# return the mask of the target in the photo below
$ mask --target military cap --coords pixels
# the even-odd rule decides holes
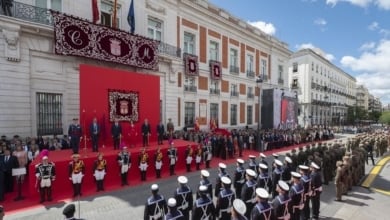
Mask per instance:
[[[267,170],[268,170],[268,166],[266,164],[262,163],[259,164],[260,169]]]
[[[269,195],[269,193],[263,188],[257,188],[256,191],[255,190],[257,196],[264,199],[268,199]]]
[[[282,189],[282,190],[287,192],[289,190],[289,186],[288,185],[285,181],[281,180],[279,180],[278,183],[279,188]]]
[[[246,205],[242,200],[238,199],[235,199],[233,202],[233,208],[238,214],[242,216],[245,215],[246,211],[247,207],[246,209]]]
[[[237,161],[237,163],[242,164],[244,164],[244,160],[243,160],[239,158],[235,161]]]
[[[266,158],[266,155],[262,153],[258,154],[261,156],[259,157]]]
[[[319,169],[321,168],[314,162],[311,162],[310,166],[318,170]]]
[[[188,183],[188,178],[184,176],[179,176],[178,178],[178,182],[181,184],[185,184]]]
[[[158,190],[159,188],[160,187],[156,184],[152,184],[154,185],[151,185],[151,190],[154,191]]]
[[[302,175],[296,172],[292,171],[291,174],[291,176],[294,178],[298,178],[299,180],[302,176]]]
[[[176,199],[174,198],[169,198],[168,201],[168,206],[171,207],[175,207],[176,205]]]
[[[246,169],[246,173],[248,176],[255,177],[256,175],[255,171],[254,171],[251,169]]]
[[[276,159],[274,161],[277,166],[283,166],[283,164],[280,160]]]
[[[249,155],[250,160],[251,159],[255,159],[257,157],[253,155]]]
[[[42,160],[47,160],[48,158],[48,156],[44,156],[43,155]]]
[[[225,176],[223,177],[221,177],[221,181],[223,184],[227,184],[227,185],[231,184],[231,182],[230,178],[229,178]]]
[[[199,191],[202,192],[207,192],[208,188],[208,187],[204,185],[200,185],[199,187]]]
[[[224,169],[226,169],[226,164],[222,163],[219,163],[218,167],[219,165],[219,168]]]
[[[292,163],[292,159],[289,157],[285,157],[285,161],[288,163]]]
[[[63,210],[63,216],[64,214],[67,218],[72,217],[73,217],[73,216],[75,212],[75,206],[74,204],[70,204],[66,206]]]
[[[304,165],[299,165],[299,167],[298,165],[299,169],[303,170],[307,170],[310,168],[308,166]]]
[[[209,177],[210,175],[210,173],[206,170],[201,170],[201,175],[204,177]]]
[[[279,156],[279,154],[275,153],[274,153],[271,155],[275,158],[278,158]]]

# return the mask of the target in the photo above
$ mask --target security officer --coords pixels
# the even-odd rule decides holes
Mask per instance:
[[[152,195],[148,198],[146,203],[145,205],[144,216],[144,220],[163,220],[165,215],[168,211],[167,207],[167,203],[164,197],[158,193],[159,189],[158,185],[154,183],[151,187],[151,191]]]
[[[183,214],[186,220],[190,220],[190,211],[192,210],[193,204],[193,197],[191,188],[187,185],[188,181],[187,177],[183,176],[179,176],[178,179],[179,186],[176,190],[174,194],[174,198],[176,199],[178,206],[178,210],[180,210]]]
[[[73,124],[70,125],[68,129],[68,135],[70,139],[70,145],[73,151],[73,154],[78,154],[79,152],[79,147],[80,141],[82,137],[82,129],[78,121],[78,118],[74,118],[73,120]]]
[[[94,176],[96,180],[97,190],[97,192],[102,191],[104,191],[104,185],[103,185],[105,174],[106,176],[106,170],[107,162],[104,158],[103,160],[103,154],[101,153],[98,154],[98,159],[94,161]]]
[[[241,191],[243,186],[245,182],[245,170],[243,166],[244,162],[245,161],[241,159],[237,159],[237,167],[235,171],[234,178],[234,186],[237,198],[241,198]]]
[[[48,162],[48,158],[49,157],[45,156],[42,159],[42,163],[40,163],[36,165],[35,174],[37,178],[37,184],[39,184],[40,199],[40,203],[43,203],[45,200],[45,193],[47,197],[47,201],[52,201],[52,183],[55,179],[56,172],[55,171],[55,164],[52,162]]]
[[[263,188],[257,188],[255,192],[256,192],[256,201],[257,201],[251,212],[251,220],[270,220],[271,218],[272,213],[272,209],[269,203],[268,204],[269,195],[268,191]]]
[[[289,198],[290,196],[291,200],[289,204],[289,211],[291,216],[291,220],[300,220],[300,212],[303,208],[304,204],[303,197],[304,199],[304,188],[302,183],[301,182],[302,175],[298,173],[293,171],[294,172],[291,172],[292,181],[291,186],[289,193]]]
[[[259,166],[259,174],[257,180],[257,187],[262,188],[263,188],[269,192],[270,194],[272,187],[272,181],[268,173],[268,166],[262,163],[260,163]]]
[[[175,199],[174,198],[170,198],[169,200],[168,198],[168,209],[169,209],[164,219],[165,220],[185,220],[185,219],[181,211],[177,210],[176,204],[177,204]]]
[[[207,193],[211,200],[212,198],[213,200],[213,195],[212,184],[209,180],[208,178],[210,175],[210,173],[206,170],[201,170],[201,180],[199,184],[199,186],[203,185],[207,187],[207,192],[209,193]],[[198,190],[196,197],[196,198],[200,198],[200,193]]]
[[[256,192],[255,194],[256,187],[256,183],[255,178],[256,174],[253,170],[249,169],[246,169],[246,181],[244,185],[243,186],[241,194],[241,199],[245,202],[247,209],[245,215],[249,220],[251,211],[256,201],[255,202],[255,198]]]
[[[281,180],[279,180],[277,184],[277,189],[278,194],[274,199],[272,202],[273,215],[275,219],[290,219],[289,208],[288,210],[288,205],[290,201],[290,198],[288,194],[289,190],[289,187],[287,183]]]
[[[196,200],[193,207],[193,214],[192,219],[196,220],[205,219],[214,219],[215,217],[215,207],[212,200],[207,196],[207,187],[205,186],[199,186],[199,191],[201,195],[201,197]]]
[[[233,202],[232,216],[232,220],[248,220],[245,216],[246,211],[246,207],[244,202],[243,201],[239,199],[235,199]]]
[[[276,189],[277,189],[277,185],[279,180],[281,180],[281,175],[283,171],[282,168],[283,164],[280,160],[276,159],[274,161],[274,165],[272,175],[272,197],[274,198],[279,194]]]
[[[305,165],[299,165],[299,171],[301,175],[301,183],[303,184],[304,190],[304,199],[303,197],[304,202],[304,206],[302,210],[301,211],[301,218],[302,220],[306,220],[310,219],[310,205],[311,185],[311,177],[309,171],[309,167]]]
[[[170,147],[167,152],[169,160],[170,167],[169,168],[171,177],[173,175],[175,175],[175,166],[178,159],[177,154],[177,149],[174,147],[173,142],[170,145]]]
[[[312,209],[312,219],[317,219],[319,218],[320,204],[320,197],[322,190],[322,179],[321,174],[319,170],[320,168],[316,163],[312,162],[310,167],[311,169],[311,183],[312,193],[311,197]]]
[[[217,198],[216,207],[216,214],[219,219],[224,220],[230,220],[231,218],[231,212],[232,204],[235,198],[235,194],[231,189],[231,182],[230,178],[226,177],[222,177],[221,179],[223,188],[222,189],[219,194]]]
[[[145,148],[143,148],[140,155],[139,156],[139,166],[141,178],[141,181],[146,181],[146,174],[148,166],[148,160],[149,158],[148,153],[147,153]]]
[[[215,185],[214,192],[215,197],[218,197],[220,190],[222,186],[221,182],[221,178],[225,176],[230,178],[229,174],[226,171],[226,164],[222,163],[219,163],[219,169],[218,178],[217,176]]]
[[[121,177],[121,184],[122,186],[127,185],[129,185],[128,182],[127,178],[129,169],[131,168],[131,155],[128,151],[126,146],[125,145],[122,149],[122,151],[118,154],[117,159],[119,166]]]
[[[79,159],[80,155],[78,154],[73,154],[72,156],[73,160],[69,163],[68,167],[69,173],[69,180],[71,180],[73,184],[73,190],[74,192],[73,197],[80,196],[82,195],[81,191],[81,187],[82,179],[84,175],[85,171],[85,166],[83,161]]]
[[[161,149],[162,148],[158,147],[156,152],[155,155],[155,166],[156,178],[161,178],[161,169],[163,164],[162,160],[163,162],[163,152],[162,154]]]

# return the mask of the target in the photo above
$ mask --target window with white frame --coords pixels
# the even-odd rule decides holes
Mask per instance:
[[[210,118],[216,120],[216,121],[218,120],[219,110],[219,105],[216,103],[210,103]]]
[[[298,72],[298,64],[299,63],[295,62],[293,64],[293,71],[292,69],[293,73],[294,73]]]
[[[190,91],[195,92],[197,90],[196,83],[196,79],[197,78],[193,77],[186,76],[184,82],[184,90],[186,91]]]
[[[184,121],[186,127],[192,127],[194,126],[195,114],[195,102],[185,102],[185,106],[184,113],[185,116]]]
[[[62,0],[36,0],[35,3],[37,7],[51,9],[58,11],[62,11]]]
[[[210,94],[220,94],[219,85],[219,81],[217,80],[211,80],[210,85]]]
[[[149,38],[159,41],[163,41],[163,22],[157,18],[149,17],[148,20],[148,26],[147,33]]]
[[[209,59],[212,60],[218,61],[219,59],[219,43],[214,41],[210,41],[209,48]]]
[[[235,104],[231,104],[230,115],[230,124],[233,125],[237,125],[237,105]]]
[[[246,57],[246,66],[247,76],[255,77],[254,76],[254,58],[252,54],[247,54]]]
[[[230,87],[231,96],[238,96],[238,88],[237,84],[231,84]]]
[[[252,87],[247,87],[247,97],[250,98],[254,98],[254,88]]]
[[[247,125],[252,125],[253,123],[253,106],[249,105],[247,107]]]
[[[230,48],[230,71],[231,73],[235,73],[237,74],[239,73],[238,60],[238,50],[234,48]]]
[[[101,2],[100,13],[101,11],[100,22],[101,24],[109,27],[113,27],[114,24],[113,20],[114,6],[112,2],[104,1]],[[117,5],[116,14],[117,12],[116,21],[116,26],[117,28],[120,27],[120,17],[122,16],[118,16],[121,14],[121,9],[120,5]]]
[[[284,78],[283,80],[284,76],[283,78],[284,72],[283,74],[284,70],[283,65],[278,65],[278,82],[279,84],[283,84],[284,82]]]
[[[261,59],[260,68],[260,72],[261,76],[268,76],[267,71],[267,60],[263,59]]]
[[[196,54],[196,44],[195,35],[191,33],[187,32],[184,32],[184,41],[183,52],[185,53],[192,54]]]

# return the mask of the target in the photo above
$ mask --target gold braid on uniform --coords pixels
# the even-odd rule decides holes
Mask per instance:
[[[83,161],[79,160],[81,161],[73,162],[73,171],[74,173],[78,173],[82,171],[83,165],[84,167]]]
[[[191,147],[187,156],[190,156],[190,158],[193,154],[193,149]]]
[[[148,159],[148,154],[147,153],[143,153],[141,159],[141,163],[146,163],[146,162]]]
[[[201,156],[202,154],[202,150],[203,149],[199,148],[197,150],[197,156]]]
[[[159,162],[162,160],[163,156],[162,152],[158,152],[157,155],[156,161],[157,160]]]
[[[105,169],[106,164],[107,164],[106,160],[98,160],[97,164],[97,168],[95,169],[101,170]]]

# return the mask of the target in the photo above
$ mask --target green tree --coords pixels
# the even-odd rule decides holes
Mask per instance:
[[[379,119],[379,122],[385,124],[390,124],[390,111],[385,111],[384,113],[383,111]]]

